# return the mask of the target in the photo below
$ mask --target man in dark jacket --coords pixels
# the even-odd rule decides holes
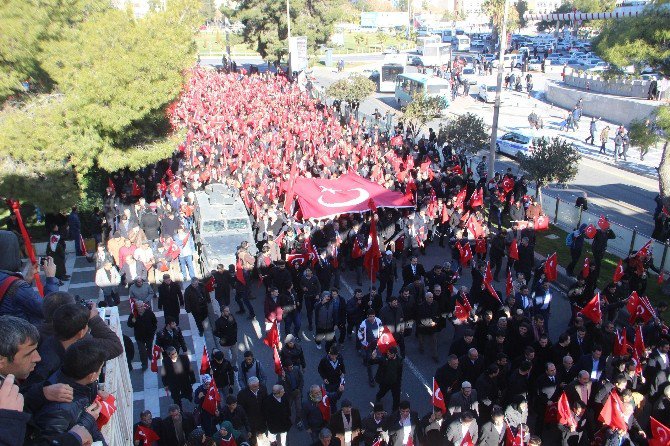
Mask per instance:
[[[285,366],[290,363],[297,367],[301,368],[304,372],[306,365],[303,349],[296,341],[296,337],[289,333],[285,338],[283,346],[280,352],[280,357],[282,365]]]
[[[488,366],[485,372],[480,375],[475,384],[475,388],[477,393],[479,417],[484,420],[488,419],[491,415],[493,407],[500,403],[501,392],[498,383],[499,368],[494,362]]]
[[[325,357],[320,360],[318,367],[318,372],[323,380],[325,389],[330,399],[331,408],[331,412],[337,411],[337,402],[341,396],[344,389],[345,367],[342,355],[341,356],[338,349],[334,344],[330,349]]]
[[[352,407],[352,403],[347,399],[343,399],[341,406],[341,410],[333,414],[329,423],[329,427],[335,437],[340,440],[341,445],[347,444],[358,445],[361,439],[362,427],[362,422],[359,410]]]
[[[170,392],[174,402],[181,407],[181,403],[182,397],[192,402],[192,386],[196,381],[195,375],[191,367],[189,357],[185,354],[178,354],[176,349],[171,346],[164,350],[167,355],[163,360],[163,366],[161,370],[161,378],[163,386]]]
[[[166,356],[166,351],[169,347],[173,347],[178,353],[180,350],[184,353],[189,352],[182,333],[177,325],[176,320],[169,316],[165,316],[165,320],[166,326],[157,334],[156,343],[163,351],[163,355]]]
[[[127,323],[129,327],[134,328],[134,336],[137,342],[139,355],[142,366],[144,372],[148,367],[148,357],[152,354],[153,342],[157,329],[157,320],[155,315],[151,309],[147,305],[142,302],[136,302],[137,315],[130,314]]]
[[[395,411],[399,408],[401,388],[403,368],[403,359],[399,356],[398,348],[394,346],[388,349],[386,356],[378,357],[376,350],[371,353],[371,363],[379,365],[375,376],[375,380],[379,385],[379,390],[374,399],[378,402],[386,395],[390,389],[392,395],[393,405],[392,410]]]
[[[211,300],[209,295],[201,284],[197,277],[193,277],[190,284],[186,289],[184,293],[185,308],[187,312],[192,314],[195,320],[197,328],[198,328],[199,336],[203,337],[208,315],[208,304]]]
[[[225,306],[230,306],[231,288],[234,284],[234,272],[225,269],[224,264],[218,264],[216,270],[211,272],[214,279],[215,287],[215,297],[221,309]]]
[[[41,439],[50,439],[63,434],[79,423],[91,433],[93,441],[100,441],[106,444],[104,439],[96,424],[101,404],[95,402],[96,395],[100,395],[104,399],[109,395],[104,392],[98,392],[97,383],[103,365],[106,358],[106,352],[93,340],[82,340],[69,347],[64,356],[62,367],[46,381],[50,384],[66,384],[72,388],[73,398],[71,402],[48,402],[34,416],[34,424],[39,428]]]
[[[158,288],[158,310],[164,310],[165,317],[172,317],[179,326],[179,318],[180,310],[184,305],[184,297],[179,284],[172,281],[169,274],[163,274],[163,281]]]
[[[230,351],[232,364],[237,368],[238,356],[238,350],[237,346],[238,340],[238,325],[228,306],[222,308],[221,316],[215,321],[214,335],[219,338],[219,344],[224,352],[226,351]]]
[[[423,278],[425,275],[425,269],[423,265],[418,262],[418,257],[414,256],[410,259],[410,264],[407,265],[402,269],[403,287],[407,287],[409,284],[414,282],[415,280]]]
[[[139,434],[138,432],[140,427],[153,431],[160,439],[164,434],[162,433],[163,427],[163,420],[160,418],[153,418],[151,411],[145,410],[140,413],[140,421],[133,426],[133,438],[138,438]],[[134,440],[134,446],[157,446],[159,441],[147,442],[146,438],[141,440]]]
[[[182,413],[180,406],[175,404],[168,407],[168,416],[165,417],[162,422],[163,426],[160,442],[161,446],[181,446],[186,444],[186,440],[191,432],[196,428],[196,424],[193,415],[187,412]]]
[[[432,292],[425,293],[425,301],[420,304],[417,308],[417,332],[419,339],[419,349],[420,353],[424,352],[425,343],[428,342],[431,356],[434,362],[438,363],[437,346],[437,340],[438,324],[440,317],[440,312],[438,304],[434,300]]]
[[[307,400],[302,403],[302,417],[301,421],[302,425],[309,433],[313,441],[317,441],[320,430],[325,426],[327,422],[323,415],[319,407],[323,397],[320,386],[316,385],[312,385],[310,388]]]
[[[321,285],[317,277],[315,276],[310,268],[306,268],[299,280],[299,287],[303,297],[307,314],[308,327],[309,331],[313,331],[313,317],[314,307],[318,300],[321,292]]]
[[[518,273],[523,273],[525,278],[526,277],[530,279],[534,264],[534,247],[530,243],[528,237],[523,237],[520,244],[518,245],[519,259],[515,264],[515,271]]]
[[[155,205],[152,204],[149,210],[146,211],[141,215],[139,225],[144,232],[148,240],[155,242],[159,238],[160,232],[160,222],[159,217],[156,211]]]
[[[398,277],[397,266],[395,259],[394,260],[392,251],[387,250],[384,257],[380,261],[379,279],[380,283],[379,292],[381,295],[386,289],[386,299],[390,298],[393,293],[394,283]]]
[[[238,405],[237,398],[235,395],[228,395],[225,399],[225,405],[220,411],[220,415],[221,421],[229,421],[232,425],[234,429],[240,432],[243,438],[247,439],[249,434],[249,425],[246,413],[242,407]]]
[[[288,399],[285,396],[285,391],[283,385],[275,384],[272,389],[272,394],[265,397],[262,403],[261,409],[266,422],[268,434],[268,439],[271,443],[276,442],[277,446],[287,446],[287,434],[292,425],[291,418],[291,411]]]
[[[67,222],[69,235],[69,239],[74,241],[76,256],[82,256],[83,254],[80,243],[81,233],[81,222],[78,213],[77,207],[75,205],[71,210],[71,212],[67,218]]]
[[[363,438],[365,446],[372,446],[374,441],[382,435],[387,429],[387,416],[382,403],[375,403],[372,412],[362,420]]]
[[[315,342],[318,349],[321,349],[321,344],[324,340],[326,351],[329,351],[335,341],[334,336],[335,336],[334,331],[337,320],[337,316],[336,309],[332,303],[330,291],[323,291],[320,302],[315,305],[314,316],[316,329]]]
[[[450,394],[455,391],[459,390],[462,381],[461,376],[461,370],[459,366],[459,358],[453,354],[447,357],[447,362],[436,370],[434,377],[445,398],[449,398]]]
[[[403,310],[399,304],[399,300],[397,296],[392,296],[387,299],[388,303],[380,309],[379,317],[385,327],[391,332],[399,347],[401,356],[405,357],[405,347],[404,338],[405,322]]]
[[[264,433],[267,427],[266,420],[263,414],[262,408],[262,404],[267,394],[264,386],[261,386],[257,377],[251,376],[246,383],[247,387],[243,389],[238,393],[237,398],[238,403],[245,411],[249,425],[249,441],[252,446],[256,446],[258,435]]]
[[[607,249],[608,240],[615,239],[616,235],[611,228],[607,227],[609,228],[605,230],[599,227],[593,239],[592,247],[592,251],[594,263],[596,267],[597,274],[599,277],[600,271],[601,263]]]
[[[387,420],[386,427],[388,431],[389,439],[388,446],[402,446],[407,444],[404,438],[411,437],[415,445],[418,444],[418,431],[420,428],[420,421],[417,412],[411,410],[409,401],[402,401],[399,405],[399,410],[391,414]],[[406,432],[406,427],[409,427],[409,432]]]
[[[212,370],[212,374],[219,391],[224,397],[232,393],[235,382],[233,365],[225,357],[223,352],[218,349],[212,349],[212,360],[210,364]]]

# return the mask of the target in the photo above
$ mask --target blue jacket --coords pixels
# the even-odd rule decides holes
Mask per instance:
[[[26,281],[19,285],[12,287],[11,292],[4,296],[0,304],[0,315],[9,315],[19,317],[24,319],[35,325],[40,324],[44,318],[42,311],[42,298]],[[58,291],[57,279],[53,278],[46,278],[46,283],[44,287],[45,296],[54,292]],[[10,273],[6,271],[0,271],[0,287],[10,274],[17,277],[21,278],[21,275],[17,273]]]
[[[76,212],[71,212],[67,218],[67,222],[69,230],[69,234],[71,239],[78,238],[81,232],[81,224],[79,216]]]

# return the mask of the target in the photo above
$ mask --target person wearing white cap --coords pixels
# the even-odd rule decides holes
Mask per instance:
[[[452,416],[465,411],[473,411],[478,414],[478,408],[477,391],[474,389],[469,381],[464,381],[461,386],[461,390],[451,395],[448,404],[448,410]]]
[[[387,250],[380,262],[379,278],[380,282],[379,292],[380,296],[386,289],[386,296],[387,300],[393,293],[394,283],[398,276],[396,260],[393,257],[393,251]]]

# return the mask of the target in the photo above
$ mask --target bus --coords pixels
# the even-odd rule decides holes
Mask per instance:
[[[428,67],[437,67],[448,64],[451,58],[451,45],[443,43],[431,43],[425,45],[421,59],[423,66]]]
[[[417,52],[423,55],[425,46],[430,44],[441,43],[442,41],[441,37],[437,35],[431,35],[427,36],[421,36],[417,37]]]
[[[428,75],[416,73],[404,73],[398,75],[396,79],[395,94],[395,99],[400,107],[404,107],[411,102],[416,95],[424,93],[431,97],[442,97],[445,105],[441,113],[445,113],[449,104],[450,92],[450,83],[445,79]]]
[[[385,63],[380,66],[379,72],[378,91],[390,93],[395,91],[396,77],[404,72],[405,68],[403,64],[395,63]]]
[[[452,46],[453,50],[458,51],[470,51],[471,42],[469,37],[466,35],[455,35],[452,40]]]

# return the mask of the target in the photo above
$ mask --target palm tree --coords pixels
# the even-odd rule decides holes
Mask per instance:
[[[494,29],[494,33],[497,42],[499,40],[504,14],[505,2],[510,0],[487,0],[482,4],[482,8],[485,14],[489,16]],[[516,8],[508,6],[508,12],[507,29],[510,31],[517,28],[519,24],[519,17]]]

